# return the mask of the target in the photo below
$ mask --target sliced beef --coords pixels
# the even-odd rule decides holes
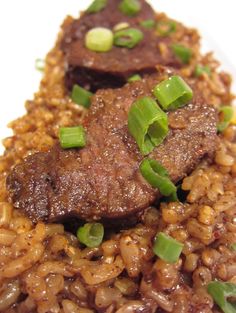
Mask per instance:
[[[180,66],[179,62],[174,56],[169,48],[164,55],[161,54],[159,48],[160,41],[168,46],[169,38],[158,37],[155,30],[145,28],[140,26],[140,22],[149,19],[155,19],[155,13],[151,7],[143,0],[140,1],[142,7],[140,12],[135,17],[130,17],[123,14],[119,9],[120,0],[108,0],[107,6],[101,11],[97,13],[91,14],[84,13],[78,20],[74,20],[70,25],[66,27],[64,36],[61,47],[65,54],[66,64],[66,85],[70,90],[75,83],[94,91],[100,88],[119,87],[125,84],[130,76],[137,73],[142,74],[152,73],[156,71],[156,65],[163,65]],[[114,26],[121,22],[127,22],[132,27],[140,29],[144,34],[144,38],[137,46],[132,49],[117,47],[114,46],[111,51],[104,53],[99,53],[88,50],[84,44],[85,33],[92,28],[97,27],[106,27],[112,30]]]
[[[85,148],[81,149],[62,150],[58,144],[46,153],[40,153],[27,157],[23,163],[16,166],[7,179],[7,184],[14,206],[20,209],[33,220],[56,221],[72,216],[87,220],[112,219],[134,216],[147,207],[160,197],[158,190],[153,189],[143,178],[139,170],[139,165],[143,157],[140,153],[136,143],[129,133],[127,127],[128,112],[133,102],[143,96],[152,96],[151,90],[161,80],[167,78],[167,72],[162,72],[157,75],[126,85],[122,88],[113,90],[109,89],[98,91],[93,98],[90,111],[84,123],[87,134],[87,144]],[[195,95],[191,104],[168,114],[170,132],[162,144],[154,149],[150,156],[160,162],[168,171],[173,182],[177,182],[194,169],[200,160],[214,151],[216,144],[216,113],[214,107],[207,106],[195,90]]]

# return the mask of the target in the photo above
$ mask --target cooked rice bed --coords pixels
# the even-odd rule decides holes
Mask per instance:
[[[236,208],[236,145],[235,141],[236,135],[235,127],[231,125],[220,137],[218,150],[211,165],[205,161],[188,177],[182,182],[182,189],[188,193],[186,203],[161,203],[159,208],[150,208],[143,214],[142,219],[136,227],[120,232],[107,230],[106,238],[100,247],[91,249],[82,247],[75,236],[65,231],[62,224],[32,224],[30,220],[12,207],[7,198],[5,179],[11,168],[29,154],[39,151],[47,151],[57,139],[59,127],[78,125],[86,112],[78,106],[72,103],[64,88],[64,59],[59,49],[60,35],[56,47],[47,55],[45,72],[40,88],[33,101],[26,101],[26,115],[9,124],[15,134],[3,141],[6,150],[0,161],[0,312],[14,313],[45,312],[62,313],[79,313],[102,312],[110,313],[143,312],[200,312],[205,313],[218,312],[206,290],[206,285],[215,278],[236,283],[236,253],[229,248],[236,240],[235,212]],[[197,63],[210,66],[212,73],[211,79],[206,74],[198,79],[198,86],[207,102],[217,107],[222,104],[230,104],[233,98],[230,92],[231,79],[229,75],[218,71],[218,62],[209,54],[202,56],[199,51],[199,35],[195,30],[189,29],[178,23],[176,33],[172,34],[173,41],[184,42],[194,50],[194,56],[189,66],[184,67],[181,71],[182,77],[192,77]],[[184,244],[183,254],[176,264],[169,264],[155,257],[152,250],[153,239],[158,231],[163,231]],[[156,18],[164,20],[168,19],[163,13]],[[159,50],[164,54],[166,50],[162,45]],[[64,25],[71,22],[71,18],[67,18]]]

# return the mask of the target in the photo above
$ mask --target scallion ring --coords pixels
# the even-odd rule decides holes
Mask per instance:
[[[165,197],[161,200],[164,200],[162,201],[167,203],[170,202],[177,202],[181,201],[179,200],[177,192],[178,192],[178,188],[176,185],[176,191],[170,195]]]
[[[156,86],[155,85],[154,90],[153,92],[158,102],[162,107],[165,110],[174,110],[185,105],[191,100],[193,96],[193,92],[192,90],[186,82],[179,76],[174,75],[163,81]]]
[[[173,44],[171,47],[173,52],[175,55],[175,56],[179,58],[183,64],[189,64],[190,60],[192,56],[192,50],[189,48],[181,44]]]
[[[104,228],[102,224],[100,223],[86,223],[84,226],[80,227],[79,228],[77,232],[77,237],[79,241],[85,245],[90,248],[97,247],[101,244],[103,239],[104,233]]]
[[[78,85],[74,85],[72,90],[71,97],[72,101],[77,104],[81,105],[86,108],[89,108],[91,100],[91,98],[93,94],[85,89],[81,87]]]
[[[35,60],[35,67],[38,71],[43,72],[45,67],[45,60],[39,58]]]
[[[95,13],[99,12],[105,8],[107,4],[107,0],[94,0],[91,5],[90,5],[86,11],[86,13]]]
[[[59,136],[60,144],[63,149],[83,147],[86,145],[86,140],[84,128],[81,126],[78,126],[74,127],[64,127],[60,128],[59,132]]]
[[[121,22],[117,24],[113,27],[113,30],[114,32],[129,28],[130,24],[126,22]]]
[[[234,243],[230,245],[230,247],[232,251],[236,251],[236,243]]]
[[[138,29],[134,28],[127,28],[129,29],[125,29],[115,32],[114,35],[114,45],[121,47],[132,48],[136,46],[143,38],[144,37],[142,32]]]
[[[154,28],[155,24],[156,24],[155,20],[152,19],[148,19],[148,20],[141,21],[140,24],[141,26],[149,29]]]
[[[120,11],[124,14],[129,16],[133,16],[138,14],[139,13],[141,9],[141,5],[139,0],[122,0],[119,6]]]
[[[158,35],[162,36],[163,37],[169,36],[170,34],[175,32],[176,30],[176,23],[173,21],[162,21],[158,22],[156,29]]]
[[[211,71],[209,66],[205,65],[207,66],[203,66],[198,64],[195,68],[194,73],[195,77],[199,77],[203,75],[204,73],[208,74],[209,77],[211,75]]]
[[[150,159],[145,159],[141,162],[140,167],[140,171],[142,175],[149,184],[154,188],[158,188],[158,189],[162,195],[167,197],[175,194],[176,196],[177,189],[175,185],[172,182],[169,177],[168,171],[158,162],[156,160]]]
[[[167,135],[168,131],[168,119],[166,113],[162,111],[155,101],[149,97],[144,97],[134,102],[131,107],[128,116],[128,128],[130,133],[136,141],[142,154],[145,155],[149,153],[164,140]]]
[[[219,108],[220,116],[220,120],[217,125],[217,130],[220,132],[222,132],[229,126],[230,122],[234,115],[234,110],[232,106],[223,106]]]
[[[228,297],[235,297],[236,295],[236,284],[225,282],[215,281],[213,281],[208,284],[207,289],[208,293],[210,294],[217,305],[221,308],[224,313],[236,313],[236,307],[235,303],[232,303],[227,300]]]
[[[102,27],[96,27],[91,29],[86,33],[85,38],[85,44],[86,48],[92,51],[99,52],[107,52],[111,50],[113,46],[113,33],[110,29]]]
[[[134,74],[134,75],[128,78],[128,82],[133,82],[141,80],[143,78],[138,74]]]
[[[169,263],[173,263],[177,262],[182,251],[184,245],[173,238],[169,236],[162,232],[158,233],[155,239],[153,249],[154,253],[163,260]]]

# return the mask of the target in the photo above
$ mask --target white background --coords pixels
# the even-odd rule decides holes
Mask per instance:
[[[34,68],[35,58],[43,58],[53,45],[60,25],[66,15],[70,14],[77,17],[79,11],[85,9],[90,2],[90,0],[0,0],[0,100],[0,139],[12,133],[5,127],[8,122],[24,113],[24,101],[31,98],[38,87],[39,81],[41,76]],[[217,57],[221,60],[224,69],[230,70],[236,80],[236,37],[235,33],[236,27],[236,0],[230,0],[153,0],[150,1],[157,11],[163,11],[172,17],[177,19],[190,26],[197,27],[200,31],[204,39],[204,50],[215,50]]]

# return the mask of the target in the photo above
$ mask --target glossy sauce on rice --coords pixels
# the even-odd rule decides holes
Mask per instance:
[[[151,207],[143,214],[140,224],[128,229],[107,230],[104,242],[98,248],[84,248],[73,234],[65,230],[62,224],[34,224],[26,217],[21,215],[8,201],[5,180],[11,168],[28,155],[38,151],[47,151],[58,138],[59,127],[78,125],[86,112],[71,101],[64,88],[64,60],[59,45],[63,32],[63,27],[57,44],[47,56],[45,70],[39,92],[35,94],[34,100],[26,102],[26,115],[9,124],[15,134],[3,141],[6,150],[0,161],[0,312],[11,313],[49,312],[54,313],[81,313],[104,312],[109,313],[174,312],[178,313],[197,312],[208,313],[219,312],[206,288],[209,282],[215,279],[236,283],[236,252],[231,249],[231,244],[236,242],[236,130],[234,125],[230,125],[219,137],[219,144],[213,162],[203,161],[190,176],[183,180],[181,187],[187,198],[182,202],[160,203],[159,207]],[[186,28],[177,22],[177,31],[171,35],[173,40],[190,45],[194,55],[189,65],[181,69],[181,76],[194,79],[194,70],[197,64],[208,65],[211,70],[211,76],[204,74],[196,80],[206,101],[216,107],[231,103],[233,98],[230,92],[231,79],[229,75],[218,70],[218,63],[211,54],[201,55],[199,51],[199,36],[196,30]],[[154,236],[159,231],[163,231],[184,244],[184,249],[177,263],[171,264],[155,257],[152,249]],[[156,17],[160,20],[169,20],[163,13]],[[159,49],[164,56],[166,47],[162,44]],[[67,18],[64,27],[71,22],[72,18]]]

